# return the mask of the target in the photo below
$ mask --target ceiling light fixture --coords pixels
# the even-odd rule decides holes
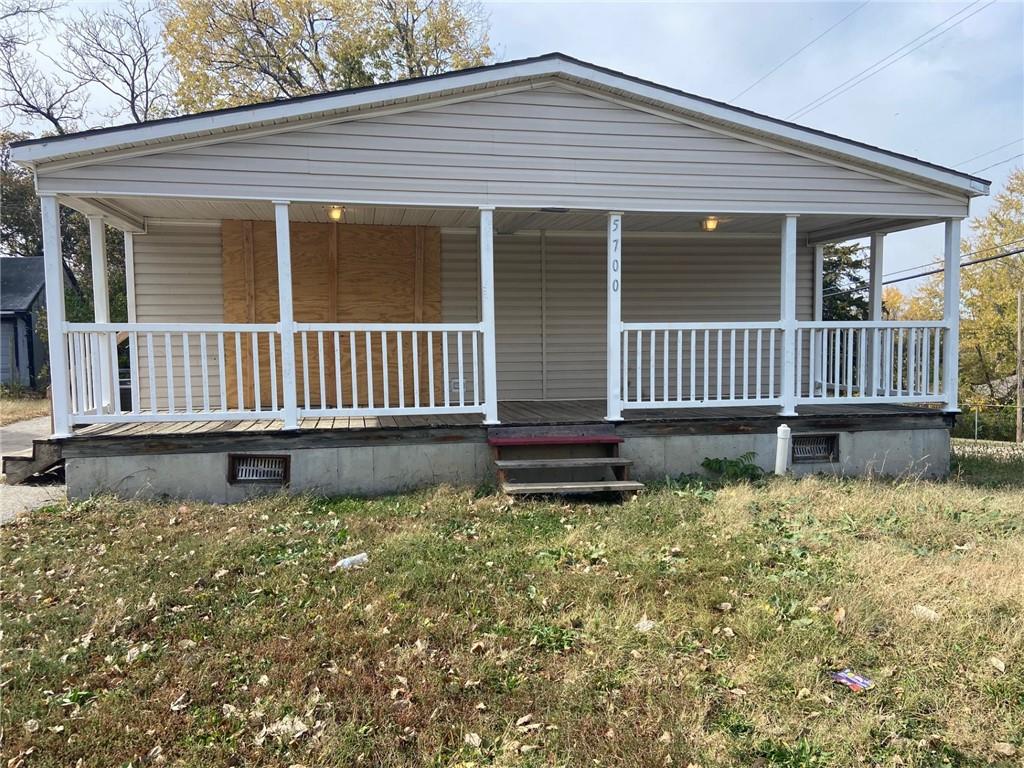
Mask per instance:
[[[338,222],[342,221],[346,209],[342,206],[337,205],[333,205],[328,208],[328,215],[331,221]]]
[[[718,228],[719,220],[716,216],[708,216],[701,221],[701,227],[704,232],[714,232]]]

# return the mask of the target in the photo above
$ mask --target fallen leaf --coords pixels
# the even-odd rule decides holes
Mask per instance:
[[[179,696],[170,706],[171,711],[177,712],[185,709],[188,705],[188,692],[186,691]]]
[[[668,731],[664,731],[661,735],[658,740],[660,743],[667,744],[672,744],[672,734]]]
[[[804,687],[799,690],[797,694],[797,699],[800,700],[807,698],[812,694],[809,688]]]
[[[833,622],[837,627],[841,625],[845,622],[846,615],[846,611],[845,607],[839,606],[836,610],[833,615]]]
[[[728,612],[733,609],[733,605],[729,602],[723,602],[717,605],[717,609],[722,612]]]
[[[480,735],[474,732],[465,733],[464,740],[466,744],[475,748],[480,748],[482,741]]]
[[[516,722],[516,726],[522,726],[528,724],[532,719],[532,714],[526,714],[518,719]]]
[[[994,656],[989,658],[989,662],[991,666],[995,669],[1002,675],[1005,671],[1005,664],[1002,659]]]
[[[39,730],[39,724],[38,720],[31,719],[26,721],[23,725],[24,730],[28,733],[33,733]]]
[[[1007,742],[995,742],[992,746],[992,750],[996,753],[1003,756],[1011,757],[1016,754],[1016,748],[1014,745]]]

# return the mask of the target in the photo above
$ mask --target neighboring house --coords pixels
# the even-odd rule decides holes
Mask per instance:
[[[41,341],[37,333],[37,321],[40,311],[45,307],[44,286],[44,267],[42,258],[2,257],[0,261],[0,385],[33,388],[37,385],[37,378],[46,360],[45,342]]]
[[[960,223],[987,180],[553,54],[427,78],[17,143],[11,156],[35,173],[41,199],[50,297],[60,299],[59,204],[89,214],[97,272],[96,323],[65,323],[59,306],[49,311],[55,432],[73,497],[101,489],[225,500],[251,493],[253,480],[288,482],[294,491],[383,492],[433,482],[473,482],[525,472],[509,490],[632,488],[626,470],[643,480],[699,470],[701,458],[755,452],[761,465],[774,465],[777,426],[793,427],[798,471],[945,473],[956,402]],[[882,320],[883,234],[943,222],[948,289],[945,319],[932,322]],[[821,269],[823,244],[870,236],[872,245],[871,320],[861,322],[821,321]],[[109,323],[102,269],[104,225],[125,231],[129,323]],[[129,368],[131,396],[123,408],[115,395],[119,362]]]

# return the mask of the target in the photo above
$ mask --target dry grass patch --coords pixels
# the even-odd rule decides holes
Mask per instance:
[[[1003,481],[982,456],[947,483],[807,479],[715,488],[684,483],[653,490],[625,504],[510,501],[451,489],[374,500],[274,498],[225,507],[98,500],[47,510],[4,530],[2,561],[4,755],[27,766],[106,765],[400,766],[699,765],[819,766],[824,765],[961,766],[1015,764],[1024,745],[1024,596],[1019,574],[1024,572],[1024,462]],[[877,680],[875,690],[856,695],[830,682],[827,671],[848,666]],[[363,570],[330,572],[338,557],[364,551],[371,557]],[[935,622],[913,614],[919,603],[939,613]]]
[[[5,393],[0,395],[0,427],[20,421],[50,415],[49,400],[44,396],[29,394],[12,395]]]

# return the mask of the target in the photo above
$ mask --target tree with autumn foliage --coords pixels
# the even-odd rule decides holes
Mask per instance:
[[[177,101],[185,112],[300,96],[434,74],[488,63],[492,57],[485,16],[479,4],[460,0],[169,0],[164,6],[166,46],[180,73]]]
[[[1018,253],[961,268],[960,382],[960,392],[964,407],[983,406],[1008,406],[1013,402],[1016,368],[1016,330],[1017,292],[1024,287],[1024,254]],[[1005,188],[995,195],[994,203],[983,217],[972,219],[969,225],[971,234],[961,242],[961,251],[972,260],[996,256],[1024,248],[1024,169],[1017,169],[1010,175]],[[938,317],[942,317],[943,277],[939,274],[929,279],[922,287],[917,298],[921,307]]]

